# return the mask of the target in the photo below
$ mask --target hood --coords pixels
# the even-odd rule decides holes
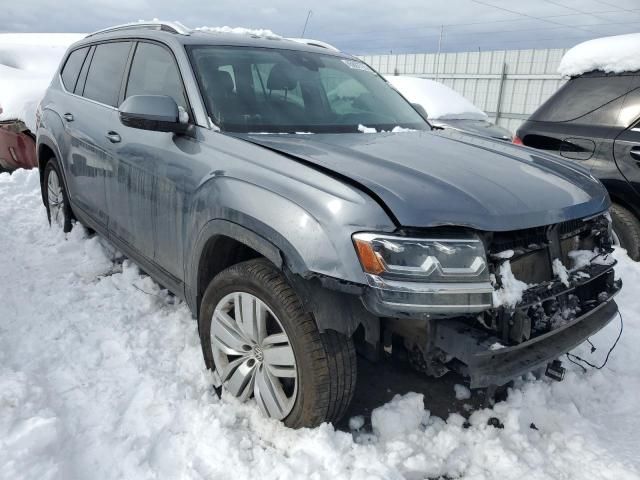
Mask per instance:
[[[439,119],[431,122],[432,124],[446,128],[453,128],[465,132],[473,134],[510,142],[512,139],[513,135],[509,130],[486,120],[458,119]]]
[[[597,214],[609,207],[609,197],[603,186],[584,169],[571,163],[535,150],[516,146],[503,142],[443,130],[440,134],[427,131],[402,133],[281,135],[239,134],[235,136],[329,170],[358,182],[376,195],[394,215],[397,224],[407,227],[426,227],[448,225],[459,225],[487,231],[506,231],[540,226]]]

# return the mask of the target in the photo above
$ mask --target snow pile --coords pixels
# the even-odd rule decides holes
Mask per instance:
[[[371,416],[371,420],[373,431],[380,439],[387,440],[392,439],[401,435],[405,435],[418,429],[428,419],[429,414],[424,408],[424,399],[422,394],[413,393],[409,393],[405,395],[396,395],[392,401],[384,405],[373,410]]]
[[[595,70],[617,73],[640,70],[640,33],[634,33],[607,37],[586,41],[575,46],[566,52],[561,61],[558,70],[561,75],[568,76],[575,76]]]
[[[466,400],[471,398],[471,392],[466,386],[458,384],[455,384],[454,387],[456,399],[461,400]]]
[[[487,120],[488,116],[465,98],[444,84],[432,80],[407,76],[384,76],[409,102],[420,104],[426,111],[429,119],[458,119]]]
[[[567,287],[569,287],[569,272],[560,259],[557,258],[553,260],[552,265],[553,274]]]
[[[284,38],[268,29],[254,29],[242,27],[231,27],[227,26],[217,27],[203,26],[194,29],[197,31],[201,31],[210,33],[233,34],[254,36],[275,39],[279,39]]]
[[[592,263],[602,265],[610,265],[616,260],[610,255],[605,253],[601,253],[597,250],[574,250],[569,252],[568,255],[572,262],[572,270],[577,270],[586,266]]]
[[[241,404],[227,396],[217,400],[211,389],[212,378],[203,366],[196,325],[185,305],[168,294],[130,262],[112,261],[119,256],[97,237],[87,237],[81,227],[66,235],[48,229],[39,191],[38,172],[19,170],[12,175],[0,174],[0,245],[5,253],[0,275],[0,479],[222,478],[227,479],[400,479],[449,478],[493,480],[550,479],[581,480],[640,479],[640,417],[636,408],[640,389],[640,364],[637,346],[640,342],[640,298],[634,285],[640,284],[640,267],[617,250],[618,272],[627,284],[618,297],[624,319],[624,334],[604,369],[585,372],[570,363],[564,382],[528,379],[517,383],[506,401],[472,413],[467,423],[459,413],[442,420],[423,411],[421,395],[405,395],[376,411],[374,425],[380,434],[366,444],[355,443],[353,434],[337,431],[330,425],[294,431],[261,416],[255,402]],[[584,346],[574,352],[600,366],[620,327],[617,319],[591,339],[598,349],[593,354]],[[496,417],[505,428],[488,425]]]
[[[529,287],[526,283],[514,277],[509,260],[505,260],[500,266],[498,272],[501,283],[501,287],[493,292],[493,305],[497,307],[503,305],[513,307],[521,300],[524,293]],[[492,282],[495,286],[495,278],[492,278]]]
[[[30,130],[35,131],[35,111],[58,66],[60,61],[69,45],[83,37],[83,34],[0,34],[0,120],[23,120]]]

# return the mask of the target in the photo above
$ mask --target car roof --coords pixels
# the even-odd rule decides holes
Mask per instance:
[[[159,41],[166,44],[174,46],[185,45],[198,45],[248,47],[260,48],[281,49],[323,54],[348,58],[355,58],[347,54],[326,47],[292,40],[277,36],[265,36],[249,33],[235,33],[201,30],[190,30],[188,34],[177,33],[158,29],[129,27],[125,29],[96,32],[73,44],[70,50],[81,46],[105,41],[123,39],[143,39]]]

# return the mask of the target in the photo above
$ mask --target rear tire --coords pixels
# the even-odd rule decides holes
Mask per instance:
[[[43,187],[43,196],[50,226],[56,226],[62,229],[66,233],[70,232],[72,228],[72,221],[73,217],[66,189],[61,170],[57,161],[55,158],[50,158],[46,164],[44,172]]]
[[[630,258],[636,261],[640,261],[640,222],[636,216],[629,210],[618,204],[613,204],[610,211],[613,223],[613,229],[619,241],[621,247],[626,249]]]
[[[231,296],[239,293],[252,295],[269,308],[269,312],[282,328],[293,351],[296,373],[295,399],[286,417],[280,419],[290,428],[313,427],[328,421],[336,422],[343,416],[353,396],[356,384],[357,366],[355,349],[351,339],[335,331],[320,332],[312,315],[305,311],[296,293],[288,283],[282,272],[265,259],[256,259],[234,265],[219,273],[210,283],[204,294],[199,315],[199,333],[206,366],[220,379],[222,368],[217,369],[214,358],[220,358],[219,342],[214,347],[211,333],[214,322],[214,338],[217,325],[213,320],[214,312]],[[243,399],[254,397],[255,390],[250,392],[243,387],[244,391],[236,396]],[[250,357],[249,347],[245,345],[236,350],[245,350]],[[250,359],[249,367],[253,367],[255,356]],[[230,361],[237,359],[238,355],[232,354]],[[227,359],[223,357],[224,364],[229,365]],[[235,375],[229,373],[227,380]],[[258,360],[262,361],[262,351]]]

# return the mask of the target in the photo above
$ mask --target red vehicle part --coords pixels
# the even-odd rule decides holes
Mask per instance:
[[[18,168],[24,168],[29,169],[37,166],[37,162],[35,140],[32,135],[23,122],[17,121],[10,121],[8,122],[0,122],[0,170],[12,171]]]

